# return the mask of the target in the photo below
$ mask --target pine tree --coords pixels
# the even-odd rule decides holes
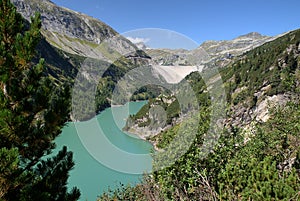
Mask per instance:
[[[36,52],[36,46],[41,38],[40,30],[41,26],[40,15],[38,14],[31,18],[31,23],[27,23],[17,11],[13,4],[8,0],[0,0],[0,200],[76,200],[80,197],[80,193],[78,189],[74,188],[68,193],[66,185],[68,177],[68,173],[73,167],[72,153],[67,151],[65,146],[57,155],[52,158],[48,156],[55,145],[53,141],[61,132],[61,129],[67,120],[69,112],[69,101],[70,95],[68,86],[56,86],[47,76],[45,72],[44,60],[40,59],[35,65],[33,61],[38,59]]]

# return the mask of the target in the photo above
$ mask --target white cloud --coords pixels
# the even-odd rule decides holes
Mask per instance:
[[[131,42],[135,44],[139,43],[143,42],[141,43],[146,43],[150,41],[150,39],[149,38],[145,38],[133,37],[126,37],[127,39],[131,41]]]

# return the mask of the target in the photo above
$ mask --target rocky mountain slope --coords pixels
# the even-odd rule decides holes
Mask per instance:
[[[58,6],[48,0],[12,0],[18,10],[26,20],[30,21],[30,17],[38,11],[41,15],[42,27],[41,32],[43,37],[41,42],[38,47],[38,52],[40,57],[45,58],[48,74],[58,83],[65,81],[73,85],[76,76],[84,79],[81,84],[88,83],[95,85],[96,90],[96,112],[100,111],[110,106],[110,97],[117,81],[128,71],[140,65],[147,66],[149,58],[144,52],[139,50],[135,45],[125,38],[121,36],[113,29],[101,21],[80,13],[64,8]],[[92,64],[91,68],[83,68],[87,63]],[[87,96],[86,89],[82,91],[82,97]],[[80,102],[84,103],[85,99]]]
[[[197,95],[200,107],[207,105],[211,100],[210,90],[215,87],[217,82],[222,82],[226,92],[227,110],[226,109],[227,116],[224,125],[229,128],[238,127],[249,133],[257,122],[266,122],[269,118],[269,108],[272,107],[286,104],[289,100],[299,100],[300,74],[300,30],[296,30],[288,33],[276,39],[257,47],[238,57],[232,59],[231,63],[225,67],[221,68],[221,78],[211,73],[204,83],[203,80],[197,73],[190,74],[186,79],[193,87]],[[150,101],[137,115],[130,118],[125,129],[135,133],[148,133],[142,137],[150,137],[158,134],[163,136],[166,133],[161,131],[170,129],[171,125],[177,124],[184,120],[185,113],[181,112],[182,108],[174,108],[175,99],[171,97],[177,94],[172,94],[163,99],[164,95]],[[149,111],[152,111],[159,106],[163,106],[167,114],[173,112],[167,112],[171,110],[175,112],[167,124],[166,121],[157,122],[161,127],[153,126],[153,114]],[[243,40],[250,37],[248,36],[239,37],[237,41]],[[251,33],[250,36],[263,37]],[[213,99],[219,99],[214,94]],[[208,44],[207,48],[211,47],[213,46]],[[151,140],[157,141],[155,137]],[[163,139],[159,136],[158,139]]]
[[[110,63],[121,57],[119,56],[134,54],[138,47],[122,36],[119,36],[117,32],[107,25],[99,20],[83,14],[64,8],[58,6],[48,0],[12,0],[18,10],[28,21],[35,12],[40,12],[42,19],[42,33],[48,43],[53,47],[61,51],[65,61],[71,59],[70,63],[76,66],[72,72],[74,78],[81,61],[88,57],[102,60]],[[143,49],[151,58],[150,64],[154,66],[197,66],[201,68],[206,68],[215,64],[215,62],[221,62],[223,66],[230,61],[233,57],[241,54],[274,38],[263,36],[257,33],[250,33],[230,41],[209,41],[205,42],[196,49],[190,51],[182,49],[177,50],[163,49],[151,49],[145,48]],[[161,70],[154,67],[152,70],[154,74],[160,74]],[[69,68],[66,74],[71,73]],[[179,77],[181,72],[176,73]],[[143,61],[144,64],[148,65],[148,63]],[[44,58],[48,55],[42,55]]]
[[[256,32],[252,32],[247,34],[240,36],[232,40],[212,41],[206,41],[197,48],[192,50],[178,49],[158,49],[144,48],[144,50],[148,55],[152,57],[152,62],[157,65],[170,66],[185,66],[194,65],[203,66],[203,65],[208,67],[213,65],[214,63],[218,62],[219,65],[225,66],[229,61],[238,56],[267,42],[275,39],[275,37],[264,36]]]
[[[125,55],[134,52],[138,48],[128,40],[119,36],[117,32],[107,25],[99,20],[93,18],[84,14],[60,7],[48,0],[13,0],[13,2],[17,7],[19,12],[28,20],[30,20],[30,16],[34,15],[35,11],[41,13],[42,21],[42,32],[47,41],[53,46],[66,52],[86,57],[94,58],[108,61],[112,61],[121,55]],[[101,45],[99,44],[104,42],[107,44]]]
[[[235,60],[241,58],[244,53],[253,49],[267,42],[275,39],[276,37],[263,36],[257,33],[250,33],[236,38],[230,41],[208,41],[203,43],[196,49],[190,51],[182,49],[178,50],[160,49],[145,49],[141,52],[133,43],[121,36],[109,26],[98,20],[81,13],[62,8],[47,0],[13,0],[19,12],[28,20],[36,12],[40,12],[42,19],[42,33],[44,37],[39,46],[40,56],[45,58],[49,73],[55,80],[67,80],[72,81],[76,76],[83,61],[89,58],[100,60],[104,66],[109,67],[102,80],[98,80],[96,74],[100,72],[94,69],[88,75],[84,72],[86,77],[102,84],[98,86],[98,90],[97,106],[100,110],[109,106],[110,97],[115,86],[119,79],[123,77],[128,71],[138,66],[147,66],[146,72],[136,72],[135,77],[144,77],[143,73],[153,77],[158,80],[152,82],[162,83],[175,81],[179,82],[187,73],[179,67],[189,67],[188,73],[192,71],[206,69],[212,66],[222,67]],[[135,95],[136,99],[151,97],[149,94],[157,94],[158,90],[156,87],[153,91],[144,91],[142,95]],[[135,88],[127,83],[123,86]],[[167,69],[173,67],[174,71]],[[154,68],[158,64],[160,68]]]
[[[201,44],[199,48],[203,48],[209,55],[211,59],[217,59],[215,58],[223,59],[230,58],[241,55],[241,54],[261,45],[265,43],[266,42],[273,40],[275,37],[264,36],[256,32],[252,32],[238,37],[232,40],[212,41],[207,41]]]
[[[147,200],[153,197],[157,200],[299,200],[300,162],[300,143],[299,139],[300,129],[299,125],[300,103],[300,29],[288,33],[272,41],[255,48],[235,59],[228,65],[220,69],[220,74],[212,72],[203,77],[197,73],[190,74],[186,79],[193,89],[197,98],[199,106],[195,116],[187,116],[185,109],[181,107],[182,101],[174,94],[164,94],[149,102],[135,115],[129,118],[126,129],[135,133],[141,133],[144,138],[152,142],[158,150],[154,154],[153,167],[158,169],[146,179],[142,185],[128,189],[122,189],[121,193],[115,192],[124,200],[128,199],[128,194]],[[222,100],[226,103],[224,107],[219,107]],[[196,110],[188,108],[191,114]],[[224,86],[225,93],[221,93]],[[151,135],[152,131],[158,135]],[[153,189],[149,194],[149,189]]]
[[[202,44],[197,48],[192,50],[180,49],[153,49],[140,42],[136,45],[143,49],[151,58],[150,64],[151,64],[153,73],[161,76],[169,83],[179,83],[184,77],[192,72],[216,67],[219,68],[225,66],[244,53],[278,37],[279,36],[274,37],[264,36],[255,32],[253,32],[248,34],[240,36],[232,40],[212,41],[207,41]]]

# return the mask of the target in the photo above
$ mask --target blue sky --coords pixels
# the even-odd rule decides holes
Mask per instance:
[[[136,0],[51,0],[56,4],[62,6],[84,13],[99,19],[109,25],[120,33],[122,33],[137,29],[146,28],[158,28],[172,30],[188,37],[200,44],[207,40],[228,40],[250,32],[255,31],[265,35],[269,35],[273,36],[294,29],[300,28],[300,0],[248,0],[202,0],[154,0],[150,1]]]

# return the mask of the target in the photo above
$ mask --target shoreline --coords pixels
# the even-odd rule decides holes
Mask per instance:
[[[163,130],[153,133],[152,131],[152,133],[147,135],[146,133],[145,135],[143,131],[136,131],[138,130],[131,127],[131,129],[129,130],[127,130],[121,129],[124,130],[122,131],[127,133],[133,137],[137,138],[138,139],[145,141],[151,144],[153,147],[155,151],[161,151],[163,150],[157,147],[157,142],[155,141],[150,140],[147,138],[154,137],[160,134]]]

